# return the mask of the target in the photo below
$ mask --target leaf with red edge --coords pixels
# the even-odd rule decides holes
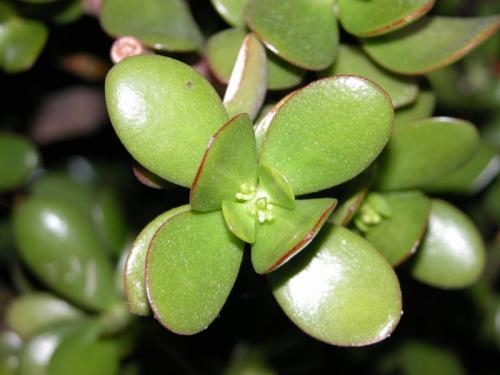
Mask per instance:
[[[297,200],[295,209],[291,210],[277,206],[273,206],[271,210],[272,216],[271,220],[262,222],[257,224],[256,241],[252,246],[251,255],[253,266],[256,272],[261,274],[270,272],[278,268],[307,246],[314,238],[328,218],[337,204],[337,200],[329,198],[321,198],[319,199]]]
[[[395,32],[373,38],[367,38],[362,41],[363,48],[376,62],[387,69],[401,74],[418,75],[427,73],[444,67],[460,59],[500,29],[500,16],[463,18],[453,17],[426,17],[411,25]]]
[[[239,50],[238,56],[232,70],[224,98],[224,104],[229,115],[232,116],[242,113],[247,113],[252,120],[256,117],[264,101],[267,87],[267,61],[265,49],[256,37],[252,34],[248,34],[245,38]]]
[[[338,3],[341,24],[346,31],[357,36],[366,37],[374,36],[388,33],[405,26],[415,21],[424,15],[433,7],[435,0],[375,0],[365,1],[339,0]]]
[[[257,163],[255,138],[252,124],[247,114],[240,114],[230,120],[212,136],[191,188],[190,203],[194,210],[208,211],[220,208],[222,200],[237,200],[237,194],[243,189],[255,187],[257,182]]]
[[[197,333],[205,329],[219,314],[235,282],[242,259],[244,243],[231,234],[227,228],[220,211],[202,213],[190,211],[178,214],[166,221],[155,234],[147,255],[146,264],[146,283],[148,299],[156,319],[168,329],[176,333],[188,335]]]
[[[256,129],[256,137],[259,145],[259,162],[273,167],[286,177],[296,196],[326,189],[342,183],[356,176],[369,166],[386,145],[392,131],[393,111],[391,100],[385,92],[376,84],[364,78],[356,76],[337,76],[316,81],[282,99],[264,118]]]
[[[326,224],[318,237],[307,251],[294,258],[288,265],[270,274],[269,279],[273,293],[279,304],[291,320],[306,333],[330,344],[346,346],[359,346],[372,344],[388,337],[398,323],[402,312],[400,287],[397,277],[392,268],[371,244],[358,235],[345,228]]]
[[[129,252],[126,262],[124,272],[124,280],[125,292],[129,308],[131,312],[140,315],[148,315],[150,311],[146,295],[145,278],[145,265],[148,248],[154,235],[162,224],[167,220],[179,213],[190,210],[190,205],[184,205],[167,211],[153,219],[139,234],[136,238]]]

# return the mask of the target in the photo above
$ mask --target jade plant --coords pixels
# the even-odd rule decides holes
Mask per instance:
[[[239,269],[245,243],[251,244],[252,265],[257,273],[268,274],[278,301],[297,324],[312,335],[329,342],[348,345],[359,345],[384,339],[399,321],[401,306],[399,284],[393,271],[380,255],[363,239],[345,229],[327,225],[318,241],[317,260],[310,267],[324,267],[323,278],[311,286],[308,275],[291,290],[282,281],[284,274],[279,268],[295,269],[296,265],[286,263],[314,240],[335,207],[336,199],[328,198],[295,199],[295,197],[327,189],[340,184],[360,173],[378,156],[390,136],[393,112],[389,97],[376,85],[362,77],[342,76],[316,81],[285,98],[272,110],[264,129],[254,131],[249,116],[243,113],[229,119],[222,102],[212,87],[190,67],[170,58],[158,56],[139,56],[126,59],[111,69],[106,82],[106,97],[111,120],[122,142],[141,164],[163,178],[191,188],[189,204],[166,212],[149,224],[138,237],[128,259],[125,280],[131,311],[146,314],[149,305],[162,324],[176,333],[192,334],[203,330],[217,317],[233,285]],[[310,303],[323,301],[314,312],[304,307],[304,297]],[[143,144],[158,143],[154,148],[143,148]],[[344,273],[343,279],[336,280],[336,272]],[[337,244],[343,251],[333,254]],[[308,285],[319,292],[306,291]]]
[[[5,272],[0,281],[2,328],[0,335],[0,374],[94,374],[139,373],[136,360],[153,368],[163,349],[176,358],[185,343],[206,342],[231,316],[234,305],[224,309],[226,301],[247,298],[232,292],[238,277],[266,319],[256,323],[259,328],[276,318],[258,293],[263,278],[284,314],[305,333],[322,342],[343,346],[364,346],[388,338],[402,318],[407,325],[387,344],[370,351],[317,350],[325,346],[296,332],[260,329],[268,342],[249,343],[244,331],[254,324],[253,317],[237,315],[238,336],[230,339],[233,354],[220,361],[209,351],[208,371],[275,373],[275,354],[286,351],[287,372],[317,373],[320,351],[327,352],[329,372],[332,358],[341,373],[346,362],[358,374],[367,364],[371,373],[465,373],[460,357],[440,343],[443,330],[447,344],[463,336],[469,345],[499,343],[498,232],[500,186],[498,66],[499,8],[494,2],[467,2],[475,17],[458,17],[460,2],[425,0],[213,0],[206,2],[179,0],[8,0],[0,3],[0,70],[8,74],[30,70],[50,35],[67,31],[59,26],[75,21],[90,5],[104,31],[115,40],[111,49],[112,68],[106,79],[106,104],[115,133],[133,158],[133,172],[142,184],[165,190],[146,196],[129,194],[127,202],[137,224],[147,215],[149,222],[128,245],[129,228],[116,191],[130,188],[120,182],[111,187],[85,158],[72,159],[70,169],[42,165],[41,153],[22,133],[26,128],[7,116],[0,116],[0,265]],[[134,319],[132,314],[153,316],[170,331],[188,336],[206,330],[217,318],[224,320],[195,340],[166,335],[148,320]],[[461,309],[464,297],[471,300],[464,310],[476,308],[481,327],[460,319],[469,315],[452,307],[456,298]],[[66,143],[53,142],[46,149],[60,167]],[[92,48],[100,49],[95,20],[82,20],[90,30]],[[429,311],[415,307],[438,299],[447,301]],[[411,319],[431,322],[432,343],[422,326]],[[187,199],[175,208],[170,202],[179,191]],[[108,66],[103,63],[96,77],[102,79]],[[445,292],[473,286],[461,294]],[[148,345],[138,345],[143,330]],[[470,342],[468,330],[480,331]],[[72,35],[70,49],[80,49]]]
[[[432,117],[435,97],[417,77],[452,64],[496,32],[500,25],[500,16],[466,18],[427,16],[435,1],[262,1],[212,1],[215,10],[232,28],[212,34],[203,48],[203,37],[184,1],[126,1],[104,0],[100,15],[101,26],[114,37],[132,37],[150,49],[146,55],[126,58],[111,69],[106,80],[106,102],[113,127],[124,146],[141,166],[134,169],[142,181],[156,187],[161,179],[190,189],[189,204],[166,211],[148,224],[138,236],[126,262],[125,283],[130,310],[144,316],[151,310],[164,327],[179,334],[194,334],[204,329],[218,316],[235,282],[246,245],[255,272],[266,275],[274,296],[289,318],[309,335],[331,344],[355,346],[377,342],[389,336],[402,314],[401,293],[393,268],[418,250],[411,266],[416,279],[444,289],[465,287],[475,282],[484,268],[484,246],[475,226],[461,211],[442,200],[425,196],[456,187],[478,189],[485,186],[499,171],[492,166],[497,159],[495,151],[481,142],[474,124],[456,118]],[[223,99],[201,75],[182,61],[152,54],[154,50],[170,52],[196,51],[202,54],[215,78],[227,86]],[[287,90],[307,80],[306,71],[315,71],[318,77],[274,103],[265,101],[268,90]],[[338,20],[345,31],[358,38],[358,45],[340,43]],[[160,15],[172,20],[166,28],[157,27],[164,22]],[[138,47],[130,55],[146,53]]]

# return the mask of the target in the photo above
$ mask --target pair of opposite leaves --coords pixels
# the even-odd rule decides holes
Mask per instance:
[[[158,56],[140,56],[126,59],[113,68],[106,81],[106,99],[111,120],[119,138],[134,158],[157,175],[183,186],[192,186],[190,206],[183,206],[160,215],[141,232],[129,256],[126,269],[126,285],[132,310],[144,314],[148,312],[148,300],[158,320],[175,332],[191,335],[207,327],[218,314],[233,285],[240,266],[244,244],[238,237],[253,243],[252,261],[257,272],[266,273],[277,268],[312,241],[334,208],[336,199],[295,200],[295,196],[319,191],[342,183],[360,173],[378,156],[391,135],[393,111],[390,99],[378,86],[363,78],[352,76],[340,76],[317,81],[283,99],[267,116],[255,132],[247,115],[241,114],[229,120],[225,108],[213,88],[190,67],[176,60]],[[307,258],[297,260],[308,264],[295,263],[270,275],[276,297],[291,319],[309,334],[328,342],[346,345],[361,345],[384,339],[399,321],[402,306],[399,285],[393,270],[370,244],[346,229],[328,225]],[[263,220],[256,220],[251,214],[259,215],[259,210],[263,211]]]
[[[292,1],[270,0],[211,0],[214,7],[222,18],[233,27],[241,28],[248,27],[270,51],[276,54],[281,62],[286,61],[294,66],[310,70],[323,70],[333,63],[337,54],[339,38],[337,16],[346,32],[361,38],[362,47],[377,63],[391,71],[403,74],[417,75],[432,71],[456,61],[495,32],[500,27],[500,16],[466,18],[446,17],[423,17],[433,6],[436,0],[379,0],[363,1],[339,0],[334,7],[334,0],[296,0]],[[139,0],[108,0],[103,5],[100,18],[103,28],[113,36],[133,35],[151,48],[169,51],[201,50],[203,38],[184,0],[150,0],[147,4]],[[338,15],[334,12],[338,6]]]

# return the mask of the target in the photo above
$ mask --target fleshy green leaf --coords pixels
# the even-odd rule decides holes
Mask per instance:
[[[185,205],[170,210],[158,216],[149,223],[139,234],[136,238],[132,247],[129,252],[125,266],[124,276],[124,280],[126,296],[129,308],[131,312],[140,315],[148,315],[150,312],[146,294],[145,277],[145,267],[147,252],[154,235],[162,224],[169,219],[179,213],[190,210],[190,205]]]
[[[225,200],[226,201],[222,201],[222,211],[225,222],[228,228],[235,236],[248,243],[252,243],[255,242],[256,221],[255,215],[250,213],[247,203],[234,202]]]
[[[295,199],[293,191],[286,178],[275,169],[264,165],[259,165],[258,180],[259,178],[259,190],[265,195],[269,202],[274,203],[286,208],[293,209],[295,206]]]
[[[12,17],[0,25],[0,66],[8,73],[18,73],[29,69],[36,61],[46,43],[48,36],[48,29],[43,23],[32,20],[27,20],[15,17]]]
[[[17,188],[24,184],[33,172],[40,162],[40,157],[36,148],[29,140],[21,136],[12,133],[0,132],[0,192],[10,190]]]
[[[9,327],[19,334],[22,338],[28,338],[38,331],[55,323],[76,320],[83,318],[83,313],[65,301],[51,294],[42,292],[36,292],[23,295],[15,299],[8,307],[6,317],[6,321]]]
[[[443,17],[426,17],[413,24],[398,31],[382,36],[363,40],[363,47],[370,56],[378,63],[389,70],[403,74],[423,74],[441,68],[458,60],[498,30],[500,26],[500,16],[488,16],[486,17],[463,18]]]
[[[429,217],[431,206],[431,201],[424,195],[417,191],[411,191],[407,192],[401,192],[387,193],[382,195],[390,207],[392,212],[390,216],[382,219],[380,223],[372,226],[368,226],[369,230],[365,233],[365,237],[388,261],[393,266],[398,265],[415,252],[424,234]]]
[[[211,36],[208,40],[206,46],[206,55],[209,66],[216,79],[224,83],[228,83],[242,43],[248,33],[245,29],[239,28],[232,28],[223,30]]]
[[[291,320],[305,332],[318,339],[332,344],[346,346],[360,346],[377,342],[389,336],[399,321],[401,314],[401,295],[398,280],[393,270],[381,255],[366,240],[344,228],[326,224],[324,229],[308,250],[293,260],[290,264],[271,274],[269,278],[275,298]]]
[[[217,80],[227,84],[228,82],[240,48],[248,32],[238,28],[226,29],[214,35],[208,40],[206,47],[206,56],[210,68]],[[271,90],[277,90],[286,89],[295,86],[300,83],[304,74],[303,70],[286,62],[278,57],[270,51],[267,51],[267,87]]]
[[[447,289],[467,287],[476,281],[485,266],[485,250],[481,235],[469,218],[459,210],[447,202],[433,199],[430,218],[427,231],[413,264],[412,273],[416,279],[432,286]]]
[[[338,1],[341,24],[346,31],[357,36],[366,37],[384,34],[400,28],[416,20],[421,17],[431,9],[436,0],[405,0],[401,1],[387,0],[354,1],[350,0],[340,0]]]
[[[467,161],[473,154],[478,146],[479,140],[478,134],[473,124],[463,120],[443,117],[436,117],[422,120],[395,128],[389,142],[380,159],[376,180],[376,184],[380,189],[390,190],[414,188],[421,186],[444,174],[451,172]]]
[[[233,26],[243,27],[245,25],[244,14],[244,7],[247,1],[248,0],[211,0],[212,4],[220,16],[229,24]]]
[[[412,79],[398,76],[385,70],[374,63],[359,49],[355,47],[347,45],[340,46],[338,57],[334,64],[326,70],[321,73],[322,76],[333,76],[342,74],[349,75],[358,75],[367,78],[380,85],[389,95],[395,108],[401,107],[410,104],[416,99],[418,92],[418,84]]]
[[[35,196],[24,201],[15,208],[14,215],[14,228],[16,243],[24,262],[41,280],[51,288],[75,303],[91,309],[100,310],[109,308],[116,300],[116,295],[113,283],[112,269],[90,220],[90,216],[82,215],[80,209],[50,197],[39,197]]]
[[[232,288],[239,270],[243,253],[243,242],[234,237],[226,227],[221,212],[198,213],[189,211],[176,215],[163,224],[151,243],[146,262],[146,284],[149,301],[156,317],[165,327],[174,332],[187,335],[202,331],[217,317]]]
[[[190,203],[194,210],[206,211],[220,209],[222,200],[236,200],[237,195],[244,187],[255,188],[257,180],[257,169],[256,146],[253,126],[247,114],[241,114],[230,120],[214,134],[209,143],[195,179],[191,188]]]
[[[329,0],[312,1],[308,0],[285,1],[279,0],[248,0],[245,10],[247,24],[262,42],[272,51],[285,60],[304,69],[315,70],[324,69],[332,63],[335,57],[339,39],[338,28],[334,14],[333,1]]]
[[[294,92],[283,99],[268,114],[256,129],[256,137],[261,139],[260,153],[259,157],[260,163],[274,167],[287,178],[295,194],[300,195],[325,189],[347,181],[361,172],[377,157],[389,139],[392,127],[393,111],[390,99],[377,85],[363,78],[354,76],[339,76],[316,81],[302,89]]]
[[[24,344],[20,357],[20,364],[18,372],[19,375],[46,375],[50,374],[48,368],[54,353],[64,340],[72,335],[79,334],[84,334],[95,328],[95,323],[87,321],[74,321],[61,323],[36,335]]]
[[[473,156],[463,165],[458,169],[448,174],[441,176],[435,180],[433,180],[424,186],[424,190],[434,192],[474,193],[480,190],[490,183],[498,174],[500,170],[500,157],[496,149],[492,146],[482,141]]]
[[[170,181],[187,187],[191,185],[210,138],[229,118],[219,97],[213,88],[205,79],[189,66],[176,60],[161,56],[136,56],[125,59],[111,69],[106,80],[106,98],[108,110],[112,123],[120,139],[132,156],[152,172]]]
[[[247,113],[253,121],[263,104],[266,93],[267,81],[267,61],[265,49],[253,34],[249,34],[245,38],[239,51],[238,56],[234,65],[224,98],[224,104],[229,115],[234,116],[241,113]]]
[[[270,51],[267,52],[268,63],[268,74],[267,85],[269,90],[283,90],[291,88],[298,85],[302,80],[305,74],[304,70],[285,61]]]
[[[434,111],[436,100],[436,96],[432,91],[428,90],[420,90],[414,103],[409,106],[399,109],[395,111],[394,120],[394,129],[401,125],[406,125],[415,121],[430,117],[431,117]]]
[[[161,50],[180,52],[195,50],[200,48],[202,43],[202,35],[191,14],[187,3],[183,0],[150,0],[146,1],[140,0],[105,0],[100,11],[100,21],[104,30],[115,37],[126,36],[134,36],[149,47]]]
[[[256,241],[252,246],[251,253],[252,263],[256,272],[261,274],[273,271],[280,267],[303,249],[313,240],[332,212],[337,202],[335,199],[325,198],[296,201],[296,207],[292,210],[279,207],[274,205],[270,210],[272,217],[269,221],[265,221],[257,224],[256,233]]]

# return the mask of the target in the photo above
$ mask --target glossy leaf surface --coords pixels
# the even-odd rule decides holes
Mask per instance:
[[[146,283],[149,302],[156,318],[168,329],[179,334],[193,334],[204,330],[218,315],[232,288],[238,273],[243,253],[243,242],[234,237],[226,227],[221,212],[199,213],[188,211],[176,215],[163,224],[156,234],[151,244],[146,261]]]
[[[473,155],[479,143],[478,133],[473,124],[463,120],[443,117],[437,117],[422,120],[395,128],[386,149],[380,159],[376,180],[377,186],[382,189],[403,189],[419,187],[432,180],[457,168]]]
[[[8,73],[18,73],[29,69],[36,61],[46,43],[48,36],[48,31],[46,26],[41,22],[13,17],[2,23],[0,30],[0,66]]]
[[[56,199],[47,197],[32,197],[17,206],[14,215],[14,229],[17,246],[26,265],[46,284],[51,288],[75,303],[94,310],[103,310],[111,306],[116,300],[116,295],[114,290],[111,265],[96,234],[89,217],[82,215],[79,209],[68,205]]]
[[[480,233],[468,217],[452,205],[442,200],[433,200],[430,219],[425,237],[419,249],[412,268],[412,274],[418,280],[432,286],[446,289],[466,287],[475,282],[480,275],[485,265],[485,249]]]
[[[170,181],[187,187],[191,185],[210,138],[228,119],[227,114],[218,95],[205,79],[189,66],[176,60],[161,56],[136,56],[125,59],[113,67],[106,78],[106,100],[111,121],[120,139],[132,156],[152,172]]]
[[[100,21],[104,30],[115,37],[124,36],[134,36],[149,47],[161,50],[181,52],[195,50],[201,47],[202,41],[202,35],[191,14],[187,3],[183,0],[149,0],[145,2],[141,0],[105,0],[100,11]]]
[[[346,346],[359,346],[374,343],[384,339],[393,331],[401,316],[401,294],[397,278],[393,270],[381,255],[366,240],[345,228],[326,224],[322,232],[307,250],[285,267],[271,274],[269,278],[275,298],[291,320],[305,332],[318,339],[331,344]]]
[[[363,78],[354,76],[338,76],[317,81],[289,95],[276,105],[256,129],[256,138],[261,137],[261,143],[259,159],[261,163],[274,167],[287,178],[295,194],[300,195],[325,189],[346,181],[360,173],[377,157],[389,139],[392,127],[393,111],[390,99],[377,85]]]
[[[264,101],[267,85],[267,61],[265,49],[255,35],[250,34],[245,37],[240,49],[229,80],[223,102],[229,115],[234,116],[241,113],[247,113],[252,120],[256,117]]]
[[[395,128],[401,125],[406,125],[415,121],[430,117],[432,116],[436,102],[436,96],[432,91],[428,90],[420,90],[414,103],[409,106],[404,107],[399,109],[395,111],[394,120],[394,128]]]
[[[36,293],[25,294],[15,299],[8,307],[6,317],[6,321],[9,327],[19,334],[22,338],[28,338],[41,329],[48,327],[52,324],[67,321],[77,320],[83,318],[83,313],[65,301],[51,294],[42,292],[34,292]]]
[[[170,210],[158,216],[149,223],[137,236],[128,255],[125,266],[124,277],[125,292],[129,308],[131,312],[140,315],[148,315],[150,310],[147,299],[145,281],[145,267],[147,252],[154,235],[162,224],[167,220],[179,213],[190,210],[189,205],[184,205]]]
[[[339,54],[333,65],[321,73],[324,76],[347,75],[358,75],[367,78],[380,85],[390,96],[394,107],[396,108],[410,104],[416,99],[418,92],[418,86],[414,80],[396,75],[383,69],[370,60],[361,50],[355,47],[347,45],[342,45],[339,49]]]
[[[0,192],[14,189],[20,186],[26,182],[28,178],[40,162],[40,157],[34,145],[27,139],[21,136],[12,133],[0,132]]]
[[[348,0],[340,0],[338,1],[341,24],[346,31],[352,34],[363,37],[373,36],[387,33],[402,27],[412,22],[421,17],[431,9],[436,0],[405,0],[401,1],[387,0],[356,1]]]
[[[237,26],[242,27],[245,25],[244,14],[244,7],[247,1],[248,0],[211,0],[212,4],[220,16],[229,24],[233,26]]]
[[[424,195],[417,191],[407,191],[382,194],[392,211],[390,217],[382,219],[380,223],[369,227],[369,230],[365,233],[365,237],[388,261],[393,266],[398,265],[416,251],[426,229],[431,207],[431,201]]]
[[[313,1],[305,0],[283,1],[279,0],[248,0],[245,10],[246,20],[249,27],[270,50],[285,60],[304,69],[315,70],[324,69],[332,63],[335,57],[339,36],[333,8],[333,0],[327,0]]]
[[[335,199],[325,198],[319,199],[297,200],[295,208],[291,210],[277,206],[273,206],[272,211],[272,220],[257,224],[256,237],[256,241],[252,246],[251,253],[252,263],[256,272],[261,274],[270,272],[280,267],[307,246],[314,238],[318,233],[332,212],[337,202]]]
[[[208,40],[206,47],[206,55],[210,68],[217,80],[227,84],[228,82],[240,48],[247,33],[245,30],[237,28],[224,30],[214,35]],[[303,70],[284,61],[268,50],[267,55],[267,88],[273,90],[285,89],[295,86],[300,83],[304,74]]]
[[[252,124],[247,114],[241,114],[234,117],[215,133],[210,141],[192,186],[190,196],[190,204],[194,210],[206,211],[220,209],[222,200],[236,200],[237,193],[241,190],[242,186],[255,187],[257,182],[257,163],[255,137]]]
[[[466,163],[456,170],[437,179],[430,182],[424,186],[424,190],[434,192],[474,193],[480,190],[490,183],[498,174],[500,170],[500,157],[497,150],[492,146],[484,142],[481,142],[475,153]]]
[[[463,18],[441,17],[426,17],[403,29],[383,36],[363,40],[363,47],[370,56],[378,63],[389,70],[403,74],[423,74],[441,68],[458,60],[498,30],[500,26],[500,16],[489,16],[485,17]]]

